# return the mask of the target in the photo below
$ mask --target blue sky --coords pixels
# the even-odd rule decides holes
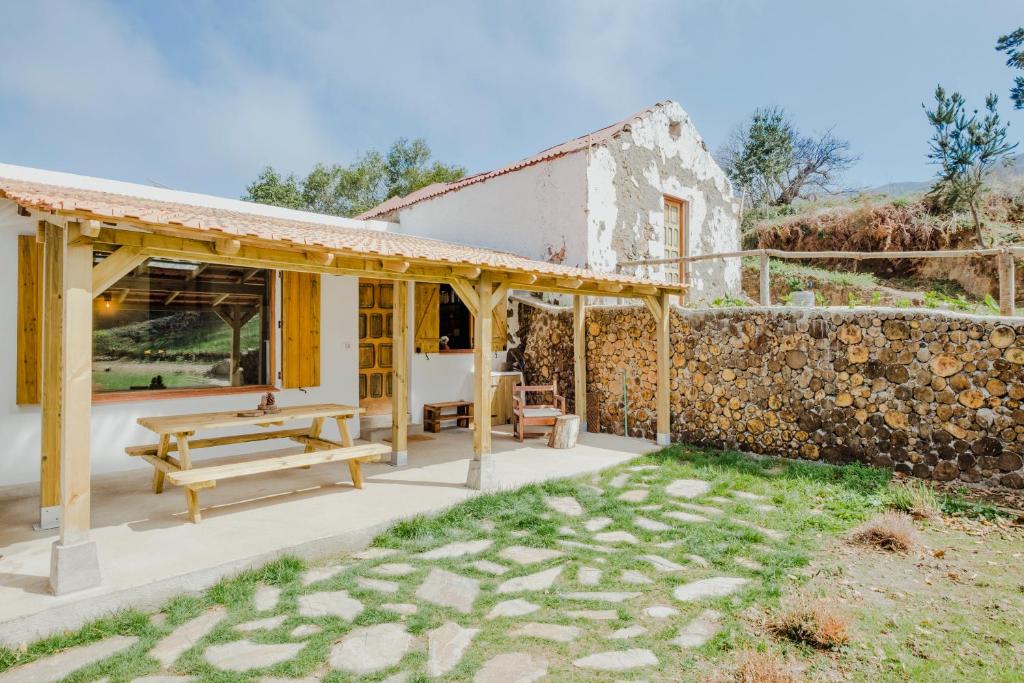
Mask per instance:
[[[716,149],[735,125],[759,105],[783,105],[807,132],[833,127],[863,158],[847,178],[852,187],[928,178],[933,172],[925,160],[929,130],[921,108],[938,82],[964,93],[975,107],[991,89],[1000,95],[1013,140],[1024,140],[1024,112],[1013,112],[1006,97],[1013,77],[993,48],[997,37],[1024,23],[1021,0],[683,0],[414,2],[140,1],[79,0],[34,2],[3,1],[0,12],[0,161],[237,197],[264,165],[303,172],[318,161],[347,162],[368,148],[385,148],[398,136],[427,138],[439,159],[477,171],[490,169],[608,124],[663,99],[676,99],[687,109],[710,146]]]

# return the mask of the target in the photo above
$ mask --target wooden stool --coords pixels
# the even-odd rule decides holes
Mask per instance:
[[[576,445],[580,426],[580,420],[579,416],[572,414],[562,415],[555,418],[554,425],[549,437],[548,444],[549,447],[559,449],[567,449],[572,448]]]
[[[424,430],[435,433],[441,432],[441,421],[455,420],[458,427],[469,428],[473,417],[473,403],[468,401],[452,401],[450,402],[424,404],[423,413]]]

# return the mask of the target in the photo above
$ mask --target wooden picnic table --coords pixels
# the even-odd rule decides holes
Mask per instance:
[[[236,411],[231,411],[138,418],[137,423],[158,434],[159,443],[127,447],[126,452],[130,455],[140,457],[154,466],[153,491],[158,494],[162,492],[165,479],[184,488],[190,516],[193,522],[199,523],[201,519],[198,497],[198,490],[215,487],[217,480],[339,461],[347,461],[354,488],[362,489],[361,462],[370,461],[390,453],[390,446],[378,443],[354,445],[347,427],[347,420],[361,412],[361,408],[339,404],[319,404],[284,407],[275,412],[257,416],[239,416]],[[190,453],[196,449],[269,440],[288,439],[305,445],[304,453],[285,455],[265,452],[264,457],[229,464],[194,467]],[[198,431],[252,426],[266,428],[304,419],[312,420],[309,427],[256,431],[223,436],[193,438]],[[338,426],[341,442],[325,439],[321,435],[325,419],[333,419]]]

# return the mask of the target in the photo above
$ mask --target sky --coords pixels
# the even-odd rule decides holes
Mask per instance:
[[[368,149],[386,149],[396,137],[426,138],[438,159],[477,172],[497,167],[622,119],[660,100],[675,99],[688,111],[710,148],[717,149],[735,126],[760,105],[783,106],[805,133],[832,129],[862,158],[845,179],[850,188],[929,178],[934,171],[925,158],[930,131],[920,104],[930,101],[936,84],[962,92],[976,108],[990,90],[998,94],[1014,140],[1024,140],[1024,111],[1011,110],[1008,95],[1013,75],[994,48],[997,37],[1024,24],[1023,0],[585,0],[377,1],[143,0],[0,0],[0,161],[237,198],[265,165],[302,174],[318,162],[347,164]]]

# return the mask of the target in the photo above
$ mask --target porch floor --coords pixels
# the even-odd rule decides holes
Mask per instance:
[[[151,469],[94,477],[92,492],[92,538],[97,544],[104,584],[100,588],[60,597],[50,595],[48,585],[51,545],[57,533],[32,531],[39,512],[36,492],[5,496],[0,488],[0,644],[12,645],[71,628],[123,607],[156,608],[171,595],[206,588],[220,578],[264,563],[288,552],[310,560],[363,547],[377,534],[405,517],[438,512],[477,494],[463,486],[473,445],[470,430],[454,429],[431,435],[431,440],[409,442],[408,465],[397,469],[385,464],[364,465],[365,489],[352,489],[345,463],[231,479],[201,493],[203,524],[189,523],[183,490],[169,485],[161,496],[150,493]],[[656,449],[649,441],[603,434],[582,434],[576,448],[555,451],[535,437],[521,444],[506,433],[507,427],[495,427],[493,443],[498,475],[503,488],[602,470]]]

